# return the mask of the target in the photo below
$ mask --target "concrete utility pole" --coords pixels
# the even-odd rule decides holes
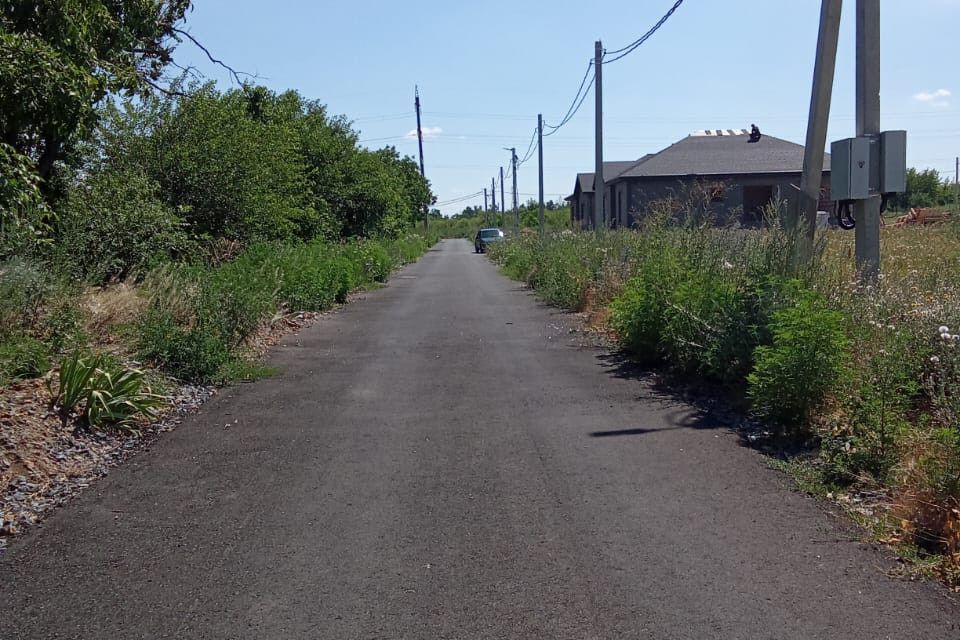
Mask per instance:
[[[517,179],[517,157],[515,148],[511,148],[512,176],[513,176],[512,189],[513,212],[514,222],[514,231],[515,235],[519,235],[519,217],[518,202]]]
[[[491,191],[492,207],[491,205],[493,220],[493,226],[498,226],[498,211],[496,197],[495,179],[491,177]]]
[[[415,104],[417,124],[417,130],[419,150],[419,156],[421,176],[425,178],[423,147],[423,138],[421,124],[421,109],[418,88],[415,84]],[[424,229],[427,230],[429,222],[429,204],[424,206]]]
[[[506,227],[505,204],[505,196],[504,173],[502,165],[500,168],[500,175],[501,197],[501,205],[502,223],[504,227]]]
[[[539,173],[539,231],[541,235],[544,233],[545,227],[544,200],[544,176],[543,153],[542,143],[543,125],[543,121],[542,114],[538,114],[538,139],[537,143],[538,147]]]
[[[880,80],[880,0],[857,0],[856,11],[856,135],[874,138],[876,142],[871,147],[871,185],[879,185]],[[857,270],[865,282],[877,282],[880,269],[880,218],[881,198],[879,194],[872,194],[865,200],[855,201],[854,214],[856,222],[855,235],[855,253]]]
[[[800,192],[793,208],[791,223],[795,226],[802,222],[806,225],[804,241],[801,251],[804,260],[808,259],[812,254],[823,171],[824,155],[835,70],[841,16],[842,0],[822,0],[820,21],[803,164],[803,171],[800,184]]]
[[[487,226],[488,224],[488,197],[487,190],[488,189],[484,188],[484,225]]]
[[[603,171],[603,149],[602,98],[602,42],[598,40],[595,44],[594,68],[595,76],[594,84],[595,92],[595,176],[594,183],[595,197],[593,216],[593,222],[595,233],[600,231],[601,225],[605,225],[604,196],[605,189]]]

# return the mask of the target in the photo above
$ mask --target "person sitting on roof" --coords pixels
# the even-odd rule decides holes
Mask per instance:
[[[753,143],[758,142],[761,138],[761,133],[759,129],[756,124],[751,124],[751,130],[750,135],[749,142]]]

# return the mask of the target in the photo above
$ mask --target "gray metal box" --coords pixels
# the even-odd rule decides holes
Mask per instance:
[[[880,193],[901,193],[906,191],[906,131],[898,130],[882,132],[880,136]]]
[[[860,200],[868,198],[870,194],[870,139],[865,137],[858,137],[836,141],[831,144],[831,195],[834,201],[847,200]]]

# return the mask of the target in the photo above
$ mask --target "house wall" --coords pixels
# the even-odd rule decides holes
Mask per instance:
[[[578,211],[580,212],[581,228],[587,229],[592,228],[593,205],[594,195],[593,193],[582,193],[582,192],[577,195],[578,205]]]
[[[649,211],[650,205],[655,201],[673,198],[683,200],[694,197],[700,200],[710,200],[710,210],[718,224],[726,224],[736,220],[747,227],[760,224],[760,218],[744,210],[744,189],[754,187],[769,187],[773,198],[780,198],[789,202],[798,191],[800,180],[800,173],[783,174],[720,176],[714,177],[622,178],[614,183],[617,188],[626,190],[625,199],[628,203],[624,224],[632,226]],[[829,172],[823,175],[823,190],[829,199],[830,180]],[[722,186],[722,193],[717,193],[718,198],[711,198],[710,190],[714,185]],[[822,202],[820,206],[827,206],[829,202]]]

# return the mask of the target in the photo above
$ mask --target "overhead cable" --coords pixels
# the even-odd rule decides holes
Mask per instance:
[[[645,42],[668,20],[677,9],[682,4],[683,0],[677,0],[664,16],[650,29],[646,33],[636,40],[624,47],[613,51],[605,51],[602,64],[608,64],[616,61],[628,55]],[[610,59],[606,59],[607,55],[616,56]]]

